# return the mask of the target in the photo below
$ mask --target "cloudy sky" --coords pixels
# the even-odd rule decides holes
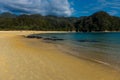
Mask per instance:
[[[90,15],[95,12],[98,11],[103,10],[111,14],[112,15],[120,16],[120,0],[0,0],[0,13],[5,12],[9,12],[17,14],[36,14],[49,15],[66,16],[86,16]]]

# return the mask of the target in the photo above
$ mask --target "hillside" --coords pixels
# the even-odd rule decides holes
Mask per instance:
[[[80,32],[78,31],[83,32],[100,31],[120,31],[120,18],[118,17],[112,16],[107,13],[103,11],[100,11],[93,14],[93,15],[82,17],[77,18],[75,17],[59,17],[50,15],[46,16],[43,16],[39,14],[25,15],[27,14],[18,15],[18,16],[14,14],[8,13],[8,12],[0,14],[0,30],[39,30],[50,31],[48,30],[55,31],[73,31],[77,30],[75,31]]]
[[[99,11],[101,12],[97,12],[92,15],[79,20],[75,23],[76,30],[77,32],[80,31],[86,32],[97,31],[120,31],[120,18],[118,17],[112,16],[107,13],[103,11]]]

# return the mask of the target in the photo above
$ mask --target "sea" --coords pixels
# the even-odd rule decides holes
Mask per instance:
[[[33,36],[41,37],[47,42],[55,44],[56,47],[60,50],[67,54],[74,56],[78,58],[84,59],[95,62],[106,65],[107,66],[114,68],[118,70],[120,70],[120,32],[92,32],[84,33],[80,32],[80,33],[73,32],[70,32],[66,33],[52,33],[38,34],[34,34],[31,36],[35,35]]]

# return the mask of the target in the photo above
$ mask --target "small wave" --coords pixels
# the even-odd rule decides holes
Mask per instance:
[[[79,52],[74,49],[72,48],[74,47],[70,47],[69,45],[69,47],[62,44],[63,45],[59,44],[56,44],[57,48],[64,53],[74,56],[78,58],[86,60],[97,63],[104,65],[117,70],[118,71],[120,71],[120,66],[118,64],[114,64],[114,62],[112,63],[111,64],[108,60],[108,62],[101,59],[101,60],[96,59],[88,56],[87,54],[82,54],[85,53],[83,49],[83,47],[81,47],[82,49],[81,50],[83,51]],[[95,54],[97,54],[96,52]],[[66,48],[63,48],[64,47]]]

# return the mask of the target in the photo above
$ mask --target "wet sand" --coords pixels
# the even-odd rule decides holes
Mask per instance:
[[[0,34],[0,80],[120,80],[120,72],[107,66],[97,63],[92,62],[87,60],[79,59],[73,56],[66,54],[58,50],[55,45],[50,43],[45,43],[44,41],[36,39],[30,39],[23,37],[23,36],[35,33],[48,33],[50,32],[31,31],[1,31]]]

